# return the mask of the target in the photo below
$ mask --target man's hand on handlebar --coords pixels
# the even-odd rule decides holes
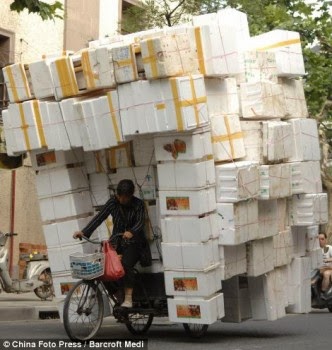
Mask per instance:
[[[130,231],[125,231],[123,235],[123,238],[126,239],[130,239],[134,236],[133,235]]]
[[[81,240],[84,235],[83,232],[79,231],[78,231],[73,234],[73,238],[75,239],[79,238]]]

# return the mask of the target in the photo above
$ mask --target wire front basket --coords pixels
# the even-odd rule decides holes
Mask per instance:
[[[104,274],[104,253],[100,252],[95,253],[91,254],[86,254],[77,252],[69,256],[72,276],[73,278],[82,279],[93,279],[98,277]]]

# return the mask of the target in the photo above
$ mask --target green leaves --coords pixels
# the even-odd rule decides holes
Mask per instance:
[[[48,20],[63,19],[62,14],[64,10],[63,5],[60,1],[56,1],[52,4],[49,4],[42,1],[34,0],[15,0],[10,4],[10,9],[19,13],[26,9],[27,9],[29,13],[35,13],[39,15],[43,20]]]

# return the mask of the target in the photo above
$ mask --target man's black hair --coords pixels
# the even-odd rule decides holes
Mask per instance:
[[[123,179],[118,183],[116,192],[117,192],[118,195],[132,196],[134,194],[135,190],[135,186],[132,180],[128,179]]]
[[[324,232],[320,232],[319,235],[324,235],[325,239],[327,239],[327,234]]]

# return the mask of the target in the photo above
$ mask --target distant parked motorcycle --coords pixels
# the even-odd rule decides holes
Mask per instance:
[[[18,235],[14,233],[4,233],[0,232],[0,284],[1,286],[0,293],[2,289],[7,293],[24,293],[33,291],[40,299],[45,300],[48,298],[53,296],[53,285],[49,263],[45,255],[38,254],[34,254],[27,256],[27,264],[24,273],[24,279],[20,280],[11,278],[9,273],[8,264],[8,250],[6,247],[7,238]]]
[[[326,296],[322,297],[321,292],[322,277],[319,270],[315,270],[312,272],[311,281],[311,300],[312,308],[321,309],[328,308],[329,311],[332,312],[332,288],[330,288]]]

